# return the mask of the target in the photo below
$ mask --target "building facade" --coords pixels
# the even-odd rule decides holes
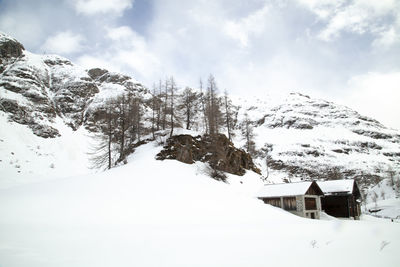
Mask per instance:
[[[344,180],[336,180],[317,182],[324,194],[321,200],[322,210],[328,214],[335,217],[344,218],[350,218],[359,219],[361,214],[361,196],[360,191],[357,184],[355,180],[351,179],[346,179]]]
[[[319,219],[321,210],[321,196],[324,194],[315,181],[311,182],[305,182],[291,183],[267,185],[258,193],[257,197],[265,203],[281,208],[294,214],[303,217],[313,219]]]

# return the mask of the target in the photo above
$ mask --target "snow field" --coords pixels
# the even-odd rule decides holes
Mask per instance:
[[[87,132],[82,128],[75,132],[63,123],[61,118],[57,117],[53,126],[60,131],[61,137],[45,139],[34,135],[30,129],[25,126],[7,120],[7,116],[4,112],[0,111],[0,124],[2,128],[0,132],[0,188],[10,187],[23,184],[40,182],[40,181],[78,175],[91,172],[88,168],[88,157],[87,153],[89,150],[87,142]]]
[[[161,149],[150,143],[139,148],[128,160],[128,164],[102,173],[80,176],[4,189],[0,191],[0,266],[198,266],[355,266],[398,266],[397,249],[400,244],[400,229],[398,224],[381,221],[357,221],[335,220],[321,221],[304,219],[290,214],[280,209],[267,205],[252,197],[252,189],[258,187],[257,176],[249,172],[244,177],[230,176],[228,185],[211,179],[203,174],[204,164],[200,163],[189,165],[174,161],[155,161],[154,156]]]

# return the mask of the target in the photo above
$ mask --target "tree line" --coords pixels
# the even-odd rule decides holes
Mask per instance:
[[[179,90],[174,77],[170,77],[153,85],[150,95],[129,92],[107,101],[97,110],[95,118],[99,130],[95,137],[95,144],[91,158],[93,167],[109,169],[117,163],[124,160],[134,146],[145,136],[154,140],[158,135],[163,134],[173,135],[176,128],[183,128],[189,130],[194,130],[212,137],[224,132],[231,141],[235,134],[235,130],[240,129],[245,141],[245,149],[251,153],[254,149],[253,132],[251,122],[246,113],[244,121],[238,122],[239,107],[234,105],[226,90],[220,95],[214,75],[209,75],[205,85],[200,78],[198,89],[186,87]]]

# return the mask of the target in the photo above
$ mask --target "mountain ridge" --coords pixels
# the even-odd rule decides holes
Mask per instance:
[[[347,107],[323,100],[315,99],[300,93],[292,93],[283,101],[277,102],[272,99],[233,99],[238,124],[233,131],[233,142],[235,146],[241,148],[245,147],[242,135],[242,123],[246,113],[250,119],[250,125],[253,129],[256,152],[253,156],[267,182],[291,181],[309,179],[322,179],[355,178],[366,188],[370,187],[386,176],[386,169],[391,168],[399,173],[400,167],[400,134],[397,130],[387,128],[376,120],[362,115]],[[101,112],[101,105],[106,102],[128,92],[134,95],[139,95],[147,101],[153,96],[147,88],[129,76],[98,68],[84,70],[67,59],[56,55],[38,55],[28,52],[15,38],[0,34],[0,109],[9,120],[29,127],[36,136],[47,138],[60,138],[59,119],[74,132],[83,127],[89,132],[98,132],[100,127],[97,118]],[[147,133],[151,132],[149,124],[151,113],[150,104],[145,104],[145,110]],[[202,128],[202,119],[196,119],[192,125],[197,130]]]

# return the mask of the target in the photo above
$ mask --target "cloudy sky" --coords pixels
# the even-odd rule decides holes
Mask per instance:
[[[61,55],[85,67],[103,67],[131,75],[148,86],[159,79],[173,74],[180,86],[197,86],[200,77],[206,78],[211,72],[216,77],[220,90],[227,89],[230,94],[263,96],[296,91],[344,104],[379,120],[390,127],[400,128],[400,1],[396,0],[198,0],[185,1],[180,0],[0,0],[0,30],[20,40],[28,50],[38,53],[53,53]]]

